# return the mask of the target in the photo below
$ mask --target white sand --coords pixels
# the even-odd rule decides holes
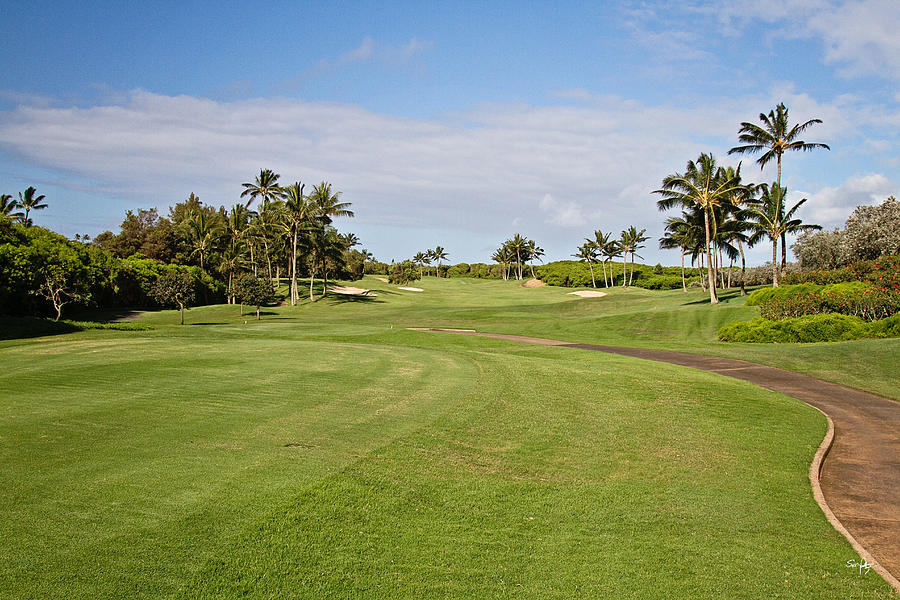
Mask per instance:
[[[373,293],[369,290],[355,287],[335,286],[331,286],[328,290],[334,293],[346,295],[373,296],[378,295]]]
[[[425,291],[423,289],[414,287],[398,286],[398,289],[409,291],[417,292],[421,292]]]
[[[606,292],[586,290],[570,292],[569,291],[568,295],[574,295],[582,297],[602,297],[606,295]]]

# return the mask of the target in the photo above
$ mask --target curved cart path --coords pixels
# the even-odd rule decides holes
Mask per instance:
[[[900,591],[900,449],[900,402],[789,371],[739,360],[668,351],[573,343],[541,338],[450,329],[418,329],[480,336],[517,342],[592,350],[691,367],[747,381],[764,388],[794,397],[822,411],[829,419],[829,430],[810,468],[810,479],[816,499],[831,522],[851,543],[856,551],[896,589]]]

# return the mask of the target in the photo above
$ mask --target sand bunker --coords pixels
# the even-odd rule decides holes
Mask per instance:
[[[390,281],[386,278],[380,277],[378,277],[375,279],[384,283],[388,283]]]
[[[328,291],[338,294],[346,295],[369,296],[376,296],[377,294],[373,293],[369,290],[360,288],[353,287],[337,286],[331,286]]]
[[[606,295],[606,292],[586,290],[570,292],[569,291],[568,295],[574,295],[582,297],[602,297]]]
[[[398,289],[403,290],[417,292],[421,292],[425,291],[423,289],[414,287],[398,286]]]
[[[542,287],[546,285],[542,280],[536,279],[531,279],[520,285],[525,288],[533,288]]]

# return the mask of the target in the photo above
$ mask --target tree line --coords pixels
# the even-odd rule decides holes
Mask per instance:
[[[309,276],[309,300],[316,300],[315,284],[318,279],[324,297],[329,278],[359,279],[374,258],[368,251],[354,248],[361,243],[353,233],[340,234],[333,224],[333,218],[354,216],[349,206],[327,181],[314,185],[309,193],[300,181],[283,187],[278,184],[280,175],[263,168],[253,181],[241,185],[241,201],[230,208],[208,206],[192,193],[187,199],[172,206],[167,217],[161,217],[156,209],[128,211],[118,234],[107,230],[93,238],[76,235],[74,241],[32,224],[31,212],[47,207],[43,197],[31,186],[15,200],[5,193],[0,204],[0,314],[40,314],[53,306],[58,319],[62,306],[72,303],[95,307],[177,305],[174,294],[153,294],[155,284],[163,277],[176,275],[190,281],[194,294],[178,291],[178,298],[194,298],[205,303],[224,300],[234,304],[249,296],[254,285],[245,281],[248,277],[267,280],[269,287],[285,273],[292,305],[300,300],[298,278]],[[184,284],[168,281],[170,291]]]

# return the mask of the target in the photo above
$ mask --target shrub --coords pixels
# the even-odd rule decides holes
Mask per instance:
[[[721,341],[760,343],[802,343],[840,341],[858,339],[870,335],[871,327],[861,319],[853,316],[837,314],[818,314],[785,319],[777,321],[761,318],[748,322],[738,322],[719,328],[718,337]]]
[[[412,281],[418,280],[420,276],[418,267],[411,260],[405,260],[391,266],[389,277],[389,282],[393,284],[404,285]]]
[[[824,287],[818,284],[806,283],[805,284],[789,285],[785,285],[778,287],[764,288],[753,291],[747,296],[746,305],[750,306],[761,305],[776,300],[780,300],[819,291]]]
[[[900,337],[900,313],[887,318],[872,322],[870,325],[870,337],[880,338]]]
[[[682,286],[682,280],[680,276],[666,275],[659,275],[643,279],[635,280],[634,285],[643,288],[651,290],[661,290],[680,289]]]

